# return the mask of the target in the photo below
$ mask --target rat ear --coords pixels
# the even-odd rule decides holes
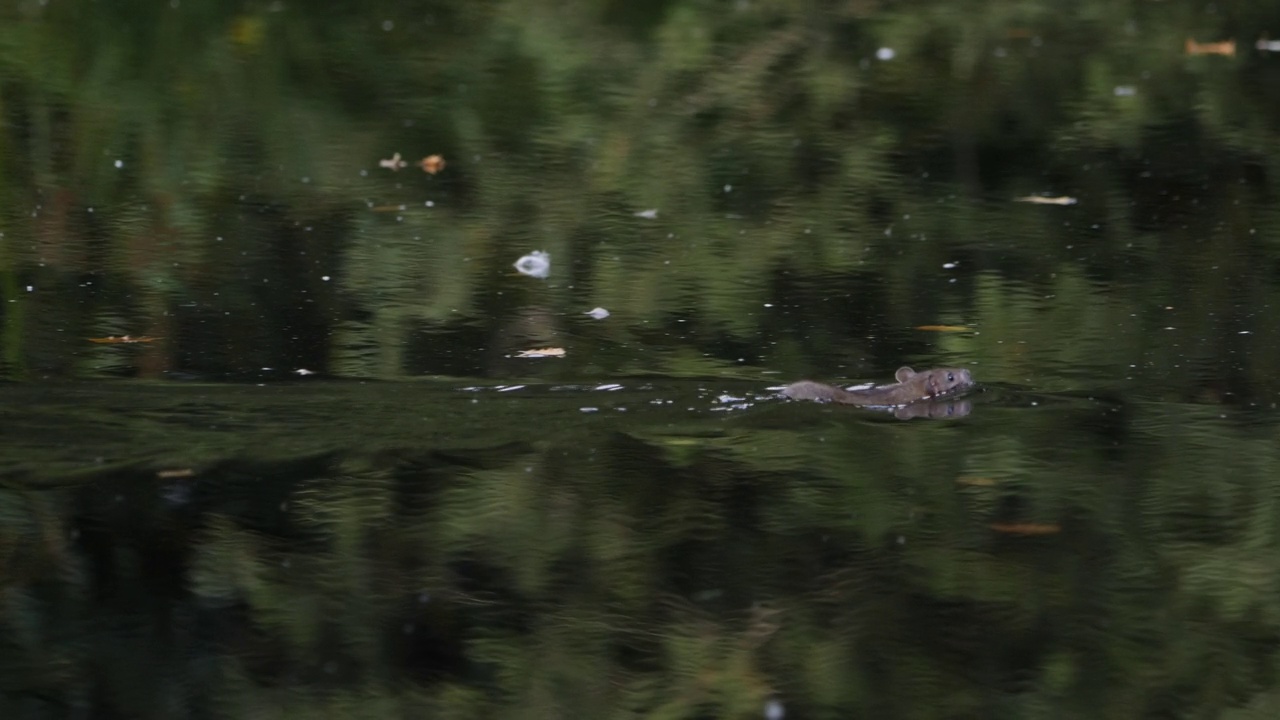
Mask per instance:
[[[895,379],[900,383],[905,382],[916,374],[914,370],[906,365],[898,369],[895,374]]]

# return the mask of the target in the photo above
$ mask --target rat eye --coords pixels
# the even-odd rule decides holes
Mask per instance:
[[[948,371],[947,376],[947,381],[950,382],[954,382],[955,378],[954,373]]]

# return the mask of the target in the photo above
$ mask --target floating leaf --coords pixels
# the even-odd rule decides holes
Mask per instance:
[[[1073,205],[1078,202],[1076,198],[1067,196],[1058,196],[1054,197],[1042,196],[1026,196],[1013,199],[1018,202],[1047,205],[1060,205],[1062,206]]]
[[[923,325],[913,328],[917,330],[936,332],[965,332],[970,331],[973,329],[965,326],[941,325]]]
[[[116,344],[149,343],[163,338],[145,336],[135,336],[126,335],[122,336],[110,336],[98,338],[86,338],[91,342],[102,344]]]
[[[400,153],[396,152],[390,159],[379,159],[379,166],[396,171],[406,166],[408,164],[401,157]]]
[[[1233,56],[1236,54],[1236,43],[1234,39],[1215,43],[1198,43],[1188,37],[1185,43],[1185,50],[1187,55],[1210,55]]]
[[[190,468],[183,468],[179,469],[171,469],[156,471],[157,478],[162,479],[169,479],[186,478],[194,476],[194,470]]]
[[[526,350],[518,352],[514,357],[527,358],[560,357],[564,357],[567,352],[562,348],[549,347],[545,348]]]
[[[437,154],[433,154],[423,158],[419,163],[420,167],[428,174],[435,175],[446,167],[447,163],[441,155]]]

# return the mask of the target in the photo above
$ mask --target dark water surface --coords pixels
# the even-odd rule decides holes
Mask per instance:
[[[640,2],[154,3],[22,0],[0,5],[0,718],[1276,718],[1280,704],[1280,197],[1280,5],[1246,2]],[[981,385],[971,396],[898,412],[783,401],[770,389],[798,379],[888,382],[900,365],[966,367]]]

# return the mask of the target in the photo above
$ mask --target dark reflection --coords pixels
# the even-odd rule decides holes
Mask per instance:
[[[1143,677],[1151,713],[1176,699],[1215,714],[1224,705],[1186,690],[1207,675],[1244,699],[1262,691],[1276,628],[1264,618],[1274,549],[1253,534],[1271,503],[1273,468],[1261,461],[1278,428],[1274,420],[1185,405],[1134,404],[1118,415],[1099,403],[989,404],[965,423],[885,423],[855,409],[775,401],[736,409],[743,394],[713,382],[592,388],[422,385],[162,386],[6,388],[0,404],[6,429],[21,415],[62,428],[61,442],[0,446],[0,541],[6,549],[0,664],[6,717],[47,716],[83,707],[130,716],[215,707],[230,718],[288,692],[293,707],[323,707],[348,718],[344,698],[430,716],[471,711],[490,716],[545,702],[537,717],[600,716],[620,707],[689,710],[710,692],[724,713],[756,714],[778,695],[797,716],[896,707],[907,717],[942,703],[967,715],[984,715],[991,694],[1017,706],[1041,697],[1080,711],[1130,706],[1134,677]],[[968,412],[970,399],[903,407],[930,415]],[[103,434],[113,424],[132,441]]]
[[[921,401],[893,409],[893,414],[900,419],[926,418],[931,419],[956,419],[967,416],[972,412],[972,403],[966,399],[944,399],[942,400],[933,400]]]

